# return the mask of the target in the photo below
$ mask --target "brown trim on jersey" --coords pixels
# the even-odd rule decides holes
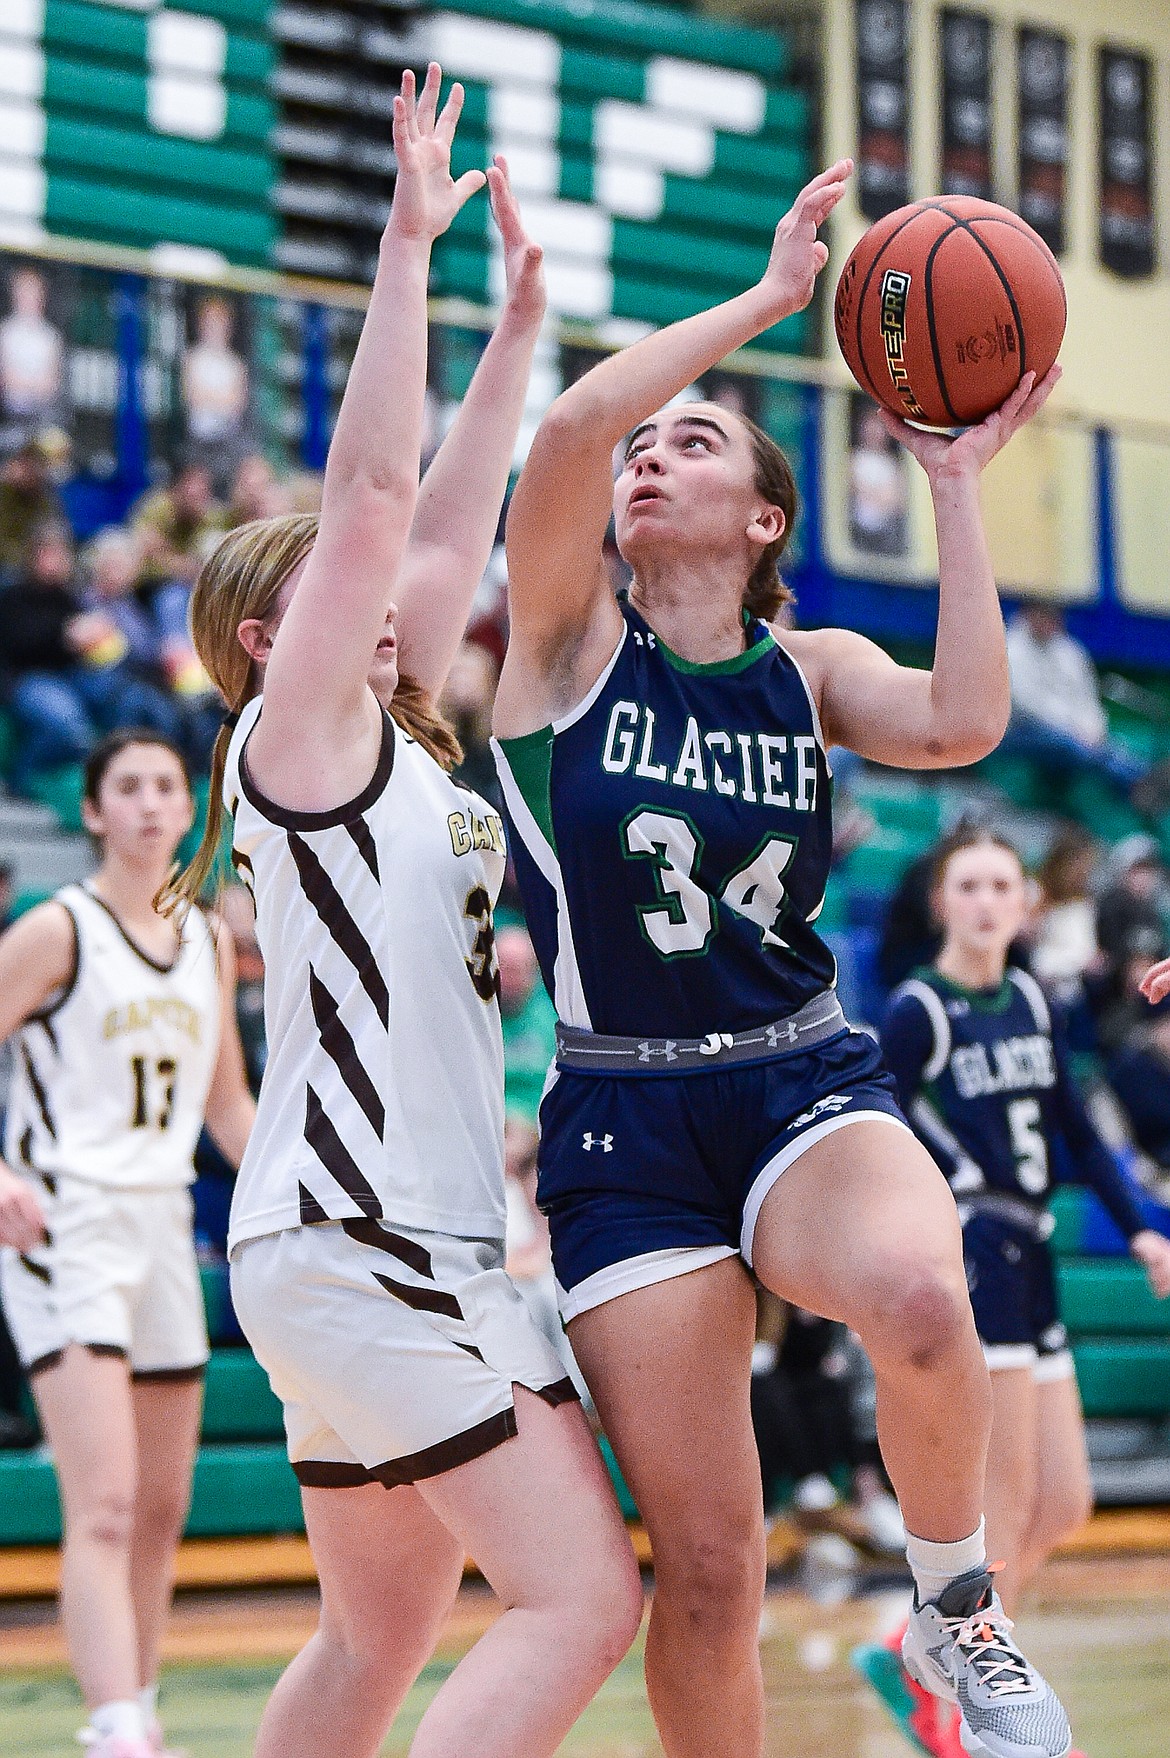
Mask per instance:
[[[181,959],[186,943],[184,931],[180,929],[178,942],[174,956],[168,964],[154,958],[132,937],[113,908],[88,885],[82,888],[87,896],[107,914],[132,952],[158,974],[169,975],[174,973]]]
[[[371,1468],[337,1462],[319,1461],[292,1462],[294,1472],[303,1487],[346,1488],[377,1482],[389,1489],[441,1474],[485,1454],[517,1434],[518,1428],[514,1408],[509,1408],[446,1440],[412,1454],[402,1456]]]
[[[242,792],[251,805],[268,821],[285,830],[308,832],[345,826],[352,820],[359,818],[373,806],[384,791],[392,772],[395,754],[395,725],[390,715],[383,709],[382,739],[377,765],[369,782],[353,799],[327,811],[313,812],[281,807],[266,796],[251,779],[247,766],[247,745],[259,721],[259,715],[245,738],[239,753],[238,769]]]
[[[25,1025],[41,1024],[48,1034],[54,1050],[58,1049],[55,1033],[51,1024],[52,1018],[71,996],[76,987],[80,970],[80,928],[73,908],[59,896],[54,896],[50,901],[58,903],[68,916],[72,933],[72,949],[70,973],[64,984],[48,1004],[26,1018]]]
[[[46,1266],[37,1263],[25,1253],[20,1253],[19,1262],[26,1271],[40,1281],[47,1285],[51,1285],[52,1281],[51,1270]]]
[[[207,1363],[203,1362],[194,1366],[170,1368],[146,1369],[132,1369],[131,1378],[134,1384],[175,1383],[186,1383],[202,1381],[205,1376]]]

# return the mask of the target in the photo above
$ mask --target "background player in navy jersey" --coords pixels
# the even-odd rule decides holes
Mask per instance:
[[[1157,1296],[1170,1296],[1170,1241],[1146,1227],[1117,1163],[1090,1120],[1071,1073],[1062,1022],[1033,976],[1007,966],[1008,949],[1025,921],[1028,888],[1019,855],[1009,841],[985,830],[961,830],[943,843],[934,867],[932,899],[945,942],[934,964],[915,973],[893,995],[880,1040],[906,1115],[948,1180],[958,1205],[974,1318],[992,1378],[993,1421],[988,1455],[985,1504],[989,1553],[1004,1560],[996,1581],[1007,1612],[1014,1613],[1022,1587],[1061,1539],[1081,1525],[1091,1509],[1091,1484],[1073,1362],[1059,1314],[1049,1239],[1052,1146],[1062,1139],[1077,1178],[1094,1187],[1144,1267]],[[863,1670],[882,1672],[880,1651],[863,1652]]]
[[[748,1402],[755,1301],[748,1266],[780,1297],[855,1327],[875,1363],[882,1451],[904,1513],[918,1600],[906,1640],[912,1663],[940,1695],[962,1698],[972,1751],[1064,1758],[1071,1736],[1056,1697],[1014,1648],[986,1572],[981,1509],[991,1395],[966,1292],[955,1206],[937,1169],[906,1127],[872,1039],[849,1031],[832,991],[833,961],[815,929],[830,860],[829,743],[915,769],[974,761],[1000,741],[1010,706],[1002,623],[978,505],[978,474],[1056,384],[1026,376],[1001,411],[954,440],[891,424],[930,477],[940,556],[940,615],[933,670],[906,670],[852,631],[789,632],[773,622],[785,596],[775,568],[796,516],[794,479],[781,451],[752,424],[715,404],[670,401],[730,352],[808,303],[828,252],[816,233],[840,199],[851,165],[845,160],[811,182],[778,227],[768,269],[757,287],[604,360],[557,399],[540,425],[507,522],[512,637],[495,708],[501,776],[530,929],[561,1020],[556,1077],[541,1106],[540,1186],[571,1340],[652,1539],[657,1583],[645,1661],[650,1699],[668,1758],[763,1751],[763,1689],[756,1641],[764,1577],[764,1524]],[[601,555],[609,517],[635,578],[627,599],[615,601]]]

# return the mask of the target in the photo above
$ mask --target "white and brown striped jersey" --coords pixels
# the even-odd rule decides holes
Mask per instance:
[[[51,1179],[64,1175],[123,1189],[183,1186],[193,1179],[192,1161],[218,1048],[221,996],[215,947],[206,917],[196,908],[187,913],[177,954],[169,964],[160,963],[135,943],[106,904],[85,885],[68,885],[55,895],[74,923],[75,958],[71,982],[13,1036],[14,1074],[8,1102],[4,1155],[12,1168]]]
[[[265,1015],[269,1049],[256,1121],[235,1189],[228,1245],[311,1222],[369,1217],[464,1237],[501,1237],[504,1228],[502,1050],[492,912],[506,866],[501,819],[483,800],[457,785],[421,747],[385,715],[379,764],[367,787],[350,803],[320,814],[287,810],[267,799],[247,774],[246,743],[262,708],[258,697],[244,710],[231,741],[225,773],[225,802],[234,819],[233,861],[255,897],[258,941],[265,961]]]

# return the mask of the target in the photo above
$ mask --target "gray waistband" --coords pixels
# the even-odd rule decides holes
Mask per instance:
[[[1020,1229],[1039,1241],[1047,1240],[1055,1229],[1055,1218],[1046,1208],[1034,1206],[1023,1199],[1014,1197],[1009,1193],[990,1191],[958,1197],[957,1204],[961,1224],[974,1216],[985,1215],[1003,1221]]]
[[[752,1028],[738,1033],[710,1032],[703,1038],[638,1038],[601,1034],[557,1023],[557,1067],[567,1070],[610,1073],[681,1073],[761,1061],[805,1051],[848,1028],[835,992],[825,990],[793,1015],[762,1027]]]

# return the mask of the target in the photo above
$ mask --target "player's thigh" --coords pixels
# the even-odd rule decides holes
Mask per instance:
[[[1082,1407],[1075,1376],[1070,1370],[1054,1378],[1043,1378],[1043,1356],[1036,1385],[1037,1439],[1036,1525],[1058,1538],[1075,1529],[1089,1517],[1094,1502]]]
[[[138,1480],[137,1439],[128,1363],[120,1355],[98,1352],[80,1344],[70,1344],[54,1364],[36,1373],[30,1384],[58,1476],[67,1529],[99,1514],[108,1523],[129,1519]]]
[[[1015,1367],[994,1368],[990,1375],[992,1399],[992,1425],[987,1457],[985,1497],[991,1542],[997,1542],[1002,1531],[1025,1533],[1030,1525],[1037,1492],[1040,1442],[1038,1390],[1031,1365]]]
[[[886,1328],[944,1318],[954,1304],[966,1305],[961,1233],[953,1196],[936,1164],[907,1129],[887,1121],[859,1121],[820,1139],[788,1166],[764,1199],[753,1238],[753,1266],[764,1285],[785,1299],[825,1316],[845,1321],[869,1341]]]
[[[580,1315],[569,1324],[570,1339],[625,1477],[649,1533],[659,1574],[694,1568],[705,1556],[712,1575],[729,1554],[752,1575],[764,1569],[761,1480],[750,1414],[750,1365],[757,1301],[749,1278],[739,1258],[728,1259],[620,1296]]]
[[[554,1608],[571,1600],[613,1601],[640,1610],[640,1583],[630,1543],[603,1460],[577,1401],[550,1404],[538,1394],[516,1384],[514,1391],[517,1434],[480,1456],[439,1475],[418,1481],[415,1489],[434,1515],[472,1556],[490,1584],[505,1603]]]
[[[462,1576],[465,1549],[410,1484],[387,1490],[379,1483],[350,1488],[303,1487],[302,1500],[307,1532],[320,1585],[322,1629],[349,1650],[371,1661],[380,1656],[415,1671],[432,1651],[441,1623],[454,1601]]]

